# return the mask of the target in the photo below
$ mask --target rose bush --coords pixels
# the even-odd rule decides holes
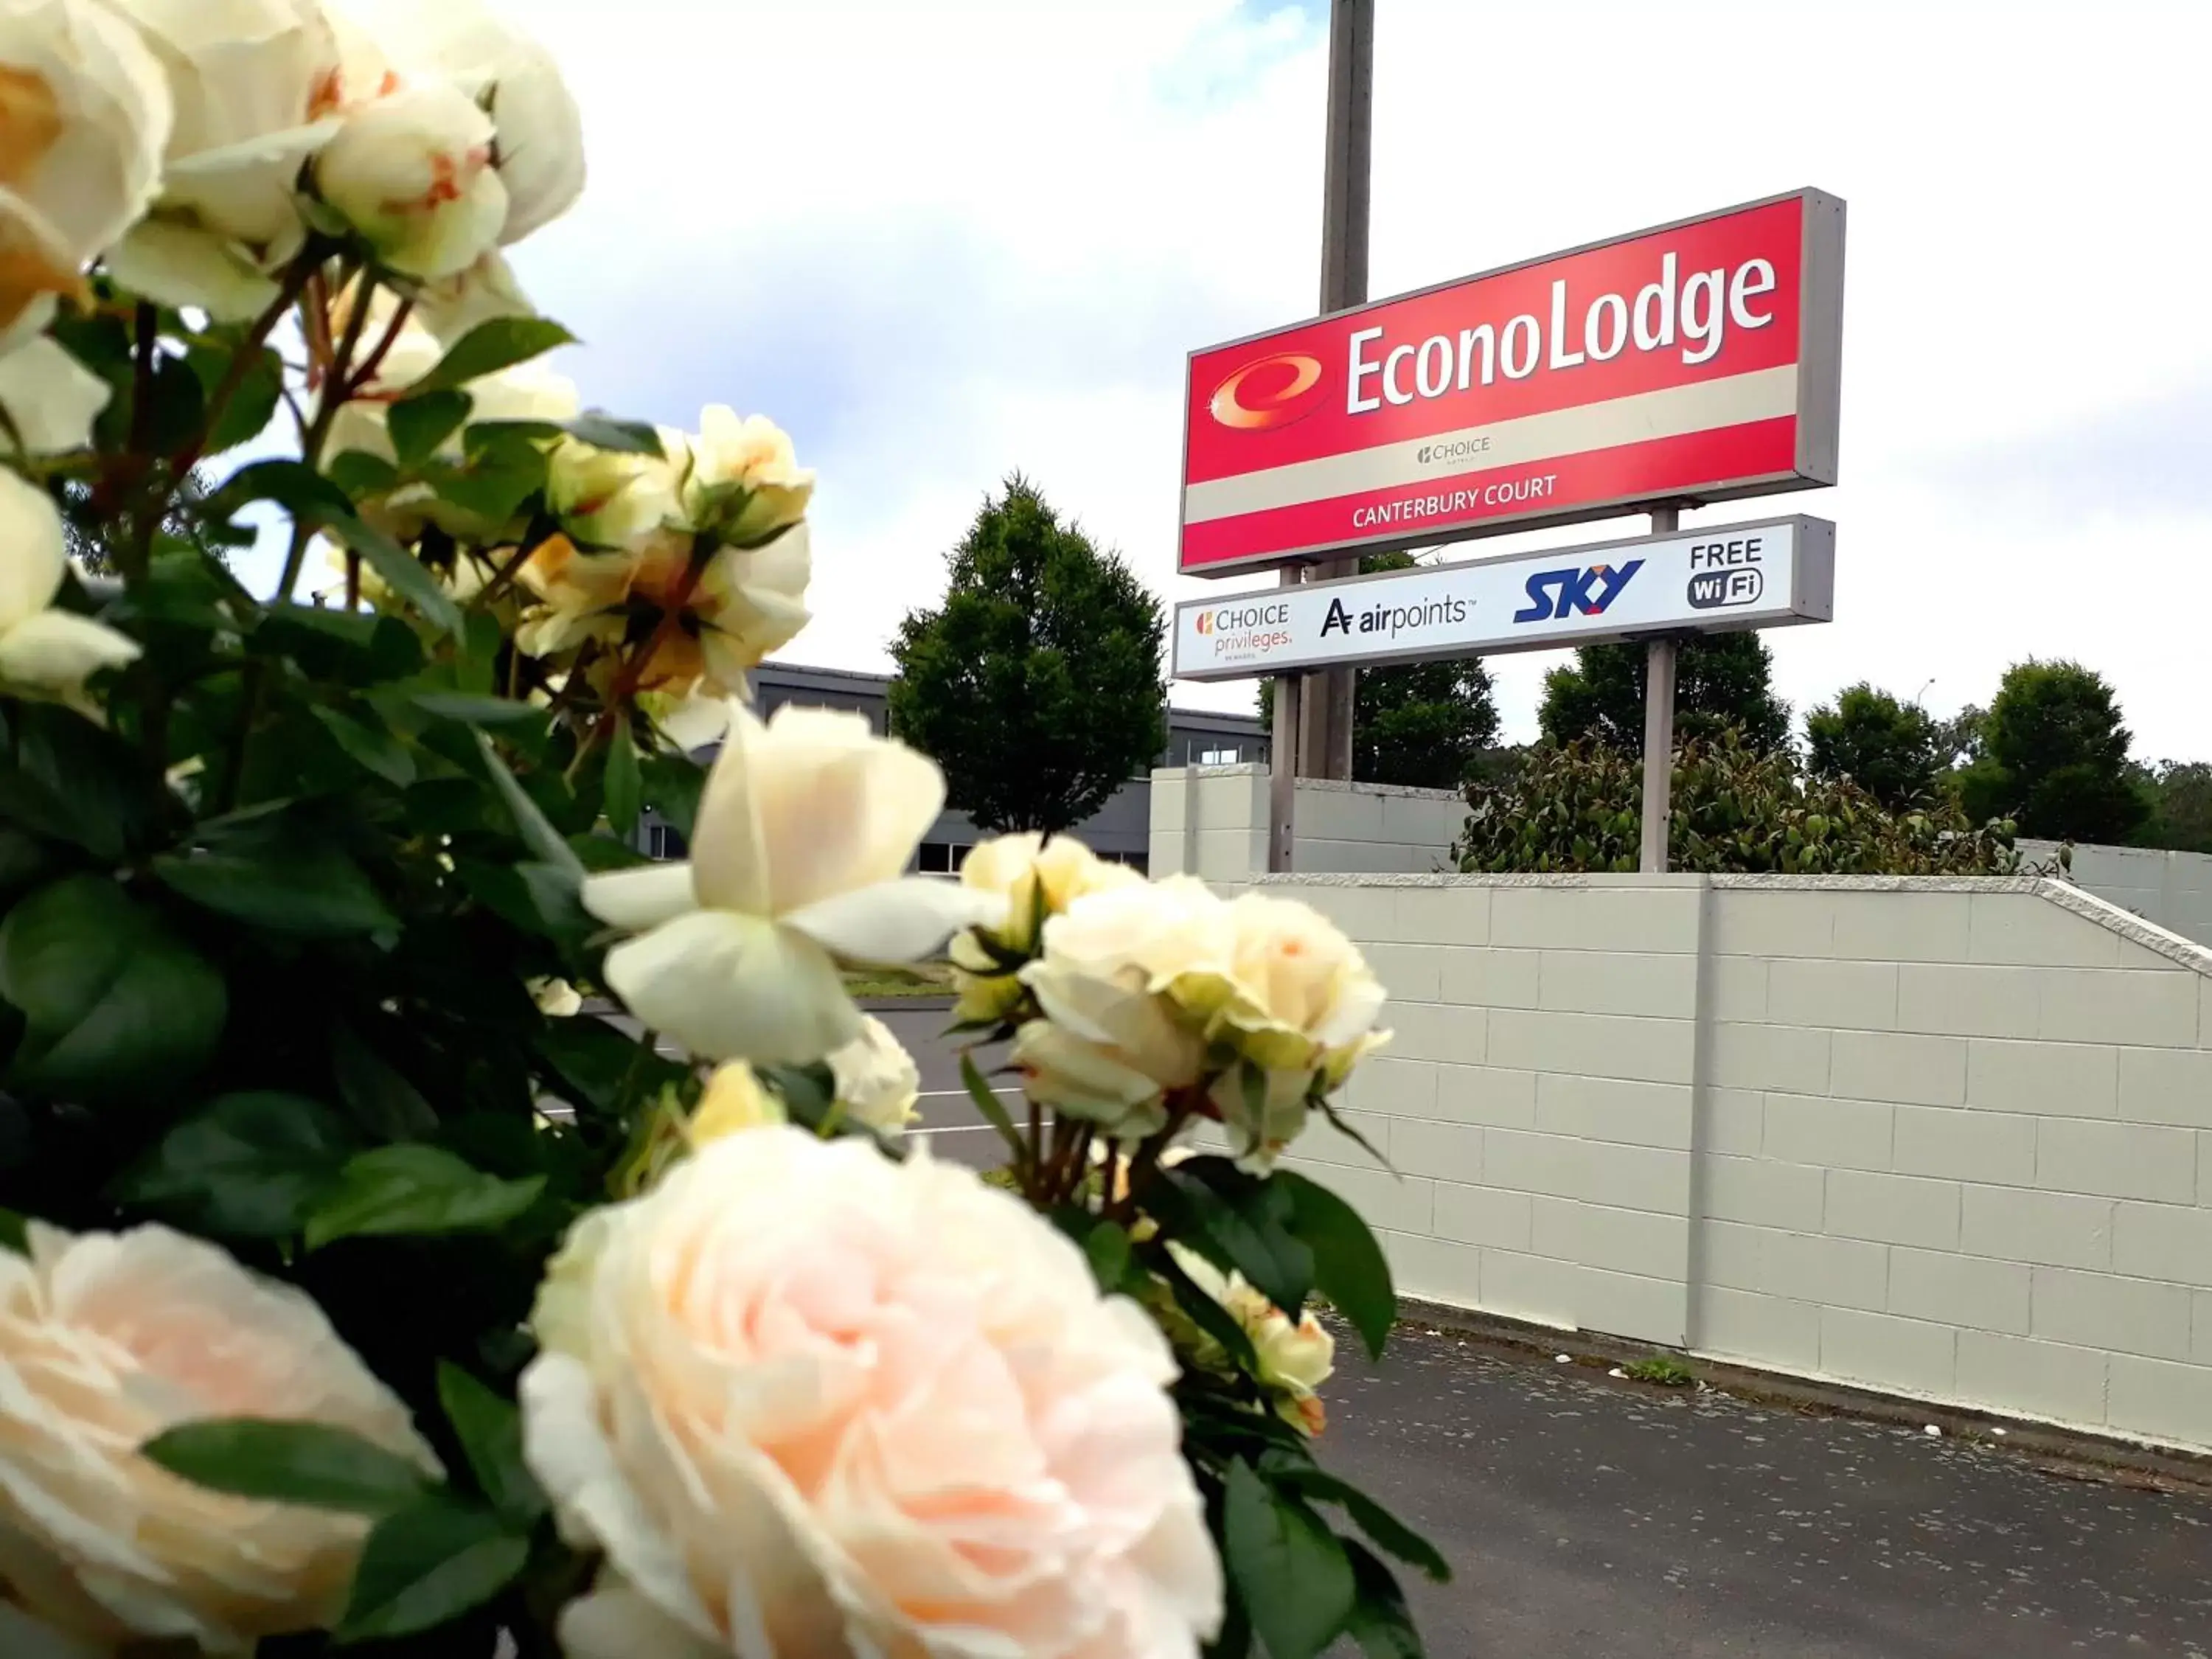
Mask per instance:
[[[503,252],[574,202],[586,169],[579,111],[547,52],[470,0],[0,0],[0,1652],[47,1659],[322,1653],[357,1644],[444,1656],[726,1653],[749,1659],[1311,1658],[1346,1634],[1379,1659],[1420,1651],[1382,1549],[1440,1573],[1433,1551],[1313,1460],[1334,1340],[1308,1309],[1319,1294],[1377,1352],[1395,1310],[1386,1264],[1348,1205],[1277,1161],[1375,1043],[1382,992],[1346,939],[1300,905],[1144,879],[1063,837],[987,842],[954,882],[908,873],[945,792],[936,764],[849,714],[744,707],[747,673],[810,620],[814,475],[772,420],[709,405],[691,433],[587,409]],[[847,970],[948,955],[960,995],[964,1080],[1006,1151],[988,1180],[928,1156],[915,1060],[847,994]],[[655,865],[638,846],[646,810],[690,842],[688,862]],[[260,538],[282,568],[251,592],[224,555]]]

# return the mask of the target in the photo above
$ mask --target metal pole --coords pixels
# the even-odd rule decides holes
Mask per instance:
[[[1323,315],[1361,303],[1368,297],[1368,270],[1373,63],[1374,0],[1331,0],[1320,310]],[[1313,674],[1300,727],[1300,771],[1306,775],[1350,780],[1357,669],[1343,667]],[[1332,562],[1314,570],[1316,580],[1358,573],[1355,560]]]
[[[1277,676],[1273,683],[1268,833],[1267,848],[1267,869],[1272,873],[1287,872],[1292,869],[1295,793],[1300,734],[1302,676],[1288,673]],[[1296,586],[1301,577],[1294,566],[1280,572],[1280,586]]]
[[[1651,640],[1648,644],[1644,754],[1644,787],[1640,867],[1644,873],[1664,873],[1668,866],[1672,750],[1674,747],[1679,641],[1669,638]],[[1670,505],[1654,508],[1650,515],[1653,534],[1668,533],[1679,528],[1679,507]]]

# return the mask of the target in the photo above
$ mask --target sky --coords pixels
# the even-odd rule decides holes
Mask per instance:
[[[2212,4],[1713,4],[1376,1],[1370,291],[1375,297],[1808,185],[1849,203],[1839,487],[1693,513],[1686,525],[1810,511],[1838,522],[1836,621],[1770,633],[1778,690],[1800,708],[1863,678],[1944,714],[1989,698],[2005,665],[2028,655],[2077,658],[2114,682],[2142,757],[2212,757],[2204,660],[2212,636],[2212,215],[2204,211],[2204,65],[2212,60]],[[592,181],[575,210],[514,252],[526,288],[586,343],[564,355],[589,404],[685,426],[708,401],[777,420],[817,471],[814,621],[783,658],[878,670],[900,617],[942,592],[944,556],[996,483],[1018,469],[1168,599],[1267,586],[1249,574],[1208,584],[1173,576],[1184,356],[1190,349],[1310,315],[1317,285],[1327,2],[835,0],[532,0],[509,8],[562,58],[584,111]],[[1507,737],[1531,738],[1547,653],[1493,659]],[[1462,544],[1446,557],[1641,533],[1625,520]],[[1174,688],[1179,703],[1249,708],[1242,683]]]

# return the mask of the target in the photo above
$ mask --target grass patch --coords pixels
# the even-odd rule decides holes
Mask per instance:
[[[1626,1375],[1632,1380],[1662,1387],[1679,1388],[1691,1386],[1697,1380],[1692,1371],[1674,1359],[1662,1356],[1653,1356],[1634,1362],[1625,1368]]]
[[[908,969],[885,967],[848,972],[843,975],[845,989],[854,998],[933,997],[951,994],[950,977],[943,969]]]

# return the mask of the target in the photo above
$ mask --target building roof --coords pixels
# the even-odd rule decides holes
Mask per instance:
[[[885,699],[894,676],[770,660],[759,664],[750,674],[757,697],[769,690],[787,693],[836,694],[864,698]],[[1256,714],[1243,714],[1216,710],[1182,708],[1170,705],[1168,713],[1172,731],[1262,736],[1268,730],[1267,723]]]

